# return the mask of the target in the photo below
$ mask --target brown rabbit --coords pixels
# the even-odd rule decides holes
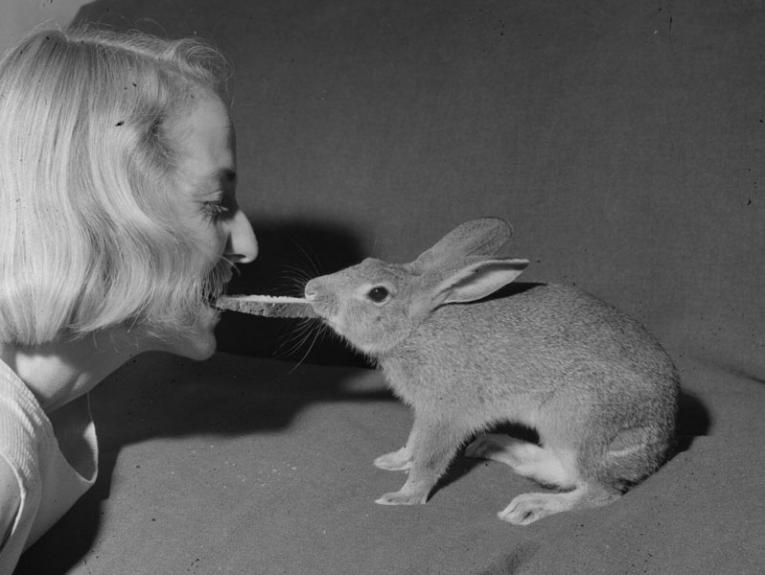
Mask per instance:
[[[466,455],[502,461],[519,473],[558,490],[518,495],[498,517],[515,524],[527,524],[560,511],[608,504],[657,469],[668,456],[672,442],[678,393],[678,376],[670,358],[640,324],[583,291],[557,285],[515,284],[510,293],[497,298],[495,292],[515,279],[528,264],[527,260],[493,257],[510,237],[510,228],[503,220],[489,218],[463,223],[410,264],[394,264],[371,258],[339,272],[310,280],[304,294],[320,317],[354,346],[377,361],[394,392],[414,410],[414,423],[405,447],[377,458],[373,464],[385,470],[408,470],[408,479],[399,491],[385,494],[376,503],[396,505],[423,503],[463,442],[501,422],[513,422],[537,430],[538,444],[498,434],[481,435],[467,447]]]

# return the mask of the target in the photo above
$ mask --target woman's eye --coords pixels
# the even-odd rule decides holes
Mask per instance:
[[[388,289],[382,286],[376,286],[369,290],[367,297],[372,301],[376,303],[381,303],[389,297],[390,293]]]
[[[223,203],[216,201],[208,201],[203,203],[204,210],[208,216],[215,219],[223,216],[227,214],[230,210]]]

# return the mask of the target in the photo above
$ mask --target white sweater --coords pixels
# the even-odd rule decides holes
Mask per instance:
[[[21,495],[21,503],[10,535],[0,553],[0,575],[11,574],[22,552],[54,524],[95,482],[98,456],[96,436],[87,396],[81,397],[48,417],[28,388],[6,364],[0,361],[0,455],[15,472]],[[66,449],[66,457],[61,449]]]

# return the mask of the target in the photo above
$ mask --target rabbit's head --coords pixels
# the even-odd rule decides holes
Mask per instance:
[[[409,334],[436,309],[445,304],[470,302],[484,298],[516,278],[528,264],[528,260],[493,257],[511,236],[510,226],[501,219],[486,218],[467,222],[457,227],[410,264],[394,264],[370,258],[358,264],[332,274],[313,279],[305,286],[305,295],[317,313],[335,331],[360,350],[372,356],[382,355],[406,339]]]

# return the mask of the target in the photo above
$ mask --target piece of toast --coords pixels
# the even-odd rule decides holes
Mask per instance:
[[[232,311],[265,317],[298,318],[307,318],[318,317],[306,299],[283,296],[253,295],[224,295],[217,299],[215,306],[220,309]]]

